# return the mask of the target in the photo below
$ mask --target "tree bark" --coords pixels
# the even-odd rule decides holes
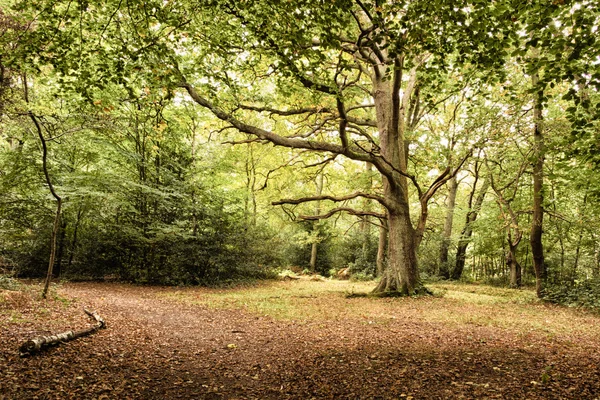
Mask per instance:
[[[444,227],[442,241],[440,249],[439,268],[439,276],[445,279],[450,279],[450,272],[448,262],[448,255],[452,232],[454,213],[458,183],[455,176],[448,181],[448,187],[447,210]]]
[[[39,352],[45,348],[50,346],[55,345],[89,335],[105,327],[105,320],[95,312],[88,311],[86,308],[84,312],[94,319],[97,323],[93,326],[79,331],[68,331],[49,336],[40,336],[29,340],[23,343],[19,349],[21,357],[22,356],[30,355]]]
[[[73,230],[73,237],[71,242],[70,247],[69,257],[67,265],[67,270],[70,270],[78,243],[78,234],[79,226],[81,222],[84,212],[83,207],[83,203],[80,203],[77,214],[77,216]]]
[[[386,255],[388,237],[387,232],[388,232],[387,223],[387,219],[381,219],[380,224],[379,231],[379,235],[377,255],[376,261],[377,269],[377,276],[380,277],[382,276],[385,269]]]
[[[517,215],[512,209],[510,201],[505,199],[501,191],[495,186],[491,176],[490,178],[493,189],[497,196],[497,201],[501,215],[505,222],[506,227],[508,247],[507,256],[507,265],[509,273],[509,286],[512,288],[519,288],[521,285],[521,267],[517,260],[516,254],[516,250],[522,238],[522,232],[518,224],[519,223]]]
[[[580,257],[580,253],[581,245],[583,239],[585,226],[582,221],[579,233],[576,247],[575,254],[571,275],[573,283],[576,280]],[[579,214],[579,220],[583,221],[586,210],[588,194],[587,192],[588,188],[587,187],[584,196],[583,201],[583,205]]]
[[[414,230],[407,215],[397,215],[390,213],[388,216],[389,237],[388,244],[388,268],[384,270],[381,280],[377,286],[372,292],[376,294],[386,294],[412,295],[421,292],[420,281],[417,266],[416,250],[414,242]]]
[[[517,259],[516,254],[516,250],[518,245],[518,241],[516,244],[512,241],[510,234],[508,237],[508,242],[509,246],[507,256],[507,266],[509,270],[509,284],[511,288],[521,288],[522,278],[522,269],[520,264]]]
[[[254,228],[256,226],[257,216],[256,187],[256,161],[254,155],[253,143],[247,143],[247,150],[245,163],[246,183],[246,195],[244,201],[244,207],[246,219]]]
[[[534,158],[533,177],[533,212],[530,236],[530,243],[532,251],[533,265],[536,278],[536,292],[538,297],[542,297],[547,277],[547,271],[544,259],[544,253],[542,240],[543,224],[543,177],[544,155],[544,144],[542,128],[543,117],[542,116],[542,102],[543,92],[539,91],[534,101],[534,131],[533,135],[534,143],[533,154]],[[538,84],[539,78],[537,73],[532,76],[532,85],[535,89]]]
[[[399,86],[402,81],[402,70],[396,64],[391,81],[383,76],[373,77],[373,94],[377,117],[377,121],[380,138],[380,150],[383,157],[395,168],[390,177],[384,175],[384,197],[389,206],[387,210],[388,234],[388,263],[379,283],[373,291],[374,294],[389,294],[412,295],[420,291],[420,283],[416,251],[416,235],[411,221],[406,176],[398,171],[406,171],[407,164],[404,139],[404,114],[399,95]],[[411,96],[406,91],[403,96]]]
[[[594,245],[594,262],[595,264],[593,270],[593,278],[596,279],[600,279],[600,245],[597,244],[599,243],[595,240],[595,236],[596,235],[592,234],[592,238]]]
[[[364,216],[361,222],[360,229],[363,242],[362,243],[361,256],[364,262],[370,261],[369,258],[369,252],[371,241],[371,222],[369,216]],[[372,181],[370,176],[372,169],[372,164],[366,162],[365,171],[369,177],[369,181],[365,188],[366,193],[371,191],[372,185]],[[370,211],[370,201],[366,197],[363,201],[363,209],[366,211]]]
[[[54,268],[53,275],[55,278],[59,278],[61,276],[62,272],[63,257],[64,253],[66,237],[66,233],[67,225],[66,221],[62,218],[60,225],[58,241],[58,247],[56,259],[56,264]]]
[[[315,220],[313,224],[313,241],[311,246],[310,269],[312,273],[316,271],[317,258],[318,246],[319,224],[319,220]],[[324,177],[323,171],[320,171],[316,177],[315,181],[316,189],[316,195],[319,196],[322,194]],[[320,201],[316,201],[315,215],[319,215],[321,212]]]
[[[466,257],[466,253],[473,231],[472,225],[476,221],[478,214],[481,209],[485,196],[490,186],[490,182],[486,179],[484,181],[474,204],[473,203],[473,199],[476,189],[476,185],[478,178],[476,175],[476,179],[469,197],[469,210],[467,214],[465,224],[462,230],[458,244],[456,256],[455,266],[451,274],[451,279],[455,280],[459,280],[461,277],[464,269]]]

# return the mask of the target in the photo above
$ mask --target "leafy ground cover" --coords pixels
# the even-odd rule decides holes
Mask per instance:
[[[347,294],[370,290],[372,282],[314,281],[303,279],[295,281],[274,281],[250,287],[227,289],[145,287],[110,283],[69,283],[54,288],[51,300],[38,300],[39,289],[32,284],[0,291],[0,399],[90,398],[101,399],[167,398],[240,399],[376,398],[437,399],[459,398],[600,399],[600,318],[592,313],[537,303],[532,292],[500,289],[477,285],[441,284],[431,285],[436,297],[374,299],[370,298],[346,298]],[[19,359],[17,345],[31,336],[84,327],[91,323],[82,310],[83,306],[97,310],[107,321],[108,328],[90,337],[58,346],[34,356]]]

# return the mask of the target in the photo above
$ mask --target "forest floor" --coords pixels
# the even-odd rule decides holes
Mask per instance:
[[[440,296],[397,299],[345,298],[347,293],[368,291],[374,283],[301,280],[295,281],[275,281],[244,288],[222,289],[149,287],[107,283],[67,283],[54,286],[51,300],[39,301],[39,285],[23,285],[20,291],[0,290],[0,399],[314,399],[389,399],[488,399],[600,399],[600,317],[586,312],[540,304],[528,290],[514,291],[475,285],[439,284],[429,286]],[[17,350],[21,342],[33,336],[84,328],[94,323],[82,312],[83,306],[97,311],[106,321],[108,327],[91,336],[53,347],[37,355],[20,358]]]

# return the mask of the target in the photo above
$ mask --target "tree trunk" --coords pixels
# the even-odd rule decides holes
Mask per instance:
[[[389,237],[388,244],[388,267],[384,272],[378,286],[375,288],[374,293],[383,293],[407,295],[411,295],[420,292],[420,281],[417,266],[416,248],[414,241],[414,230],[407,215],[400,215],[388,214],[388,233]]]
[[[62,270],[63,257],[65,245],[66,234],[67,222],[63,219],[60,224],[59,232],[60,232],[58,239],[58,249],[56,259],[56,264],[54,268],[53,275],[55,278],[59,278],[61,276]]]
[[[533,154],[534,158],[533,175],[533,212],[530,236],[530,243],[532,251],[533,264],[536,277],[536,292],[538,297],[542,297],[547,277],[547,272],[544,260],[544,255],[542,239],[543,215],[543,176],[544,154],[544,146],[542,128],[542,102],[543,92],[539,91],[534,101],[534,138]],[[537,72],[532,78],[532,85],[535,89],[539,80]]]
[[[451,279],[455,280],[459,280],[461,277],[464,269],[466,257],[466,253],[473,231],[472,226],[475,221],[482,206],[486,193],[489,189],[490,183],[488,179],[484,180],[484,181],[474,204],[471,203],[475,193],[477,179],[473,185],[473,189],[470,194],[469,201],[469,210],[467,214],[465,224],[461,232],[456,255],[455,267],[452,272]]]
[[[593,277],[596,279],[600,279],[600,247],[595,239],[595,235],[592,234],[592,238],[594,245],[594,258],[595,264],[593,270]]]
[[[448,255],[451,238],[453,222],[455,204],[458,185],[456,177],[455,175],[453,178],[448,181],[448,188],[447,209],[440,252],[439,265],[439,276],[445,279],[450,279],[450,272],[448,262]]]
[[[44,285],[42,292],[42,298],[46,299],[53,273],[53,269],[55,261],[57,237],[60,225],[62,201],[61,197],[57,194],[51,181],[47,164],[47,155],[48,151],[46,141],[43,135],[42,128],[35,115],[31,112],[28,113],[34,123],[42,146],[42,166],[46,182],[52,195],[56,200],[57,204],[53,227],[51,235],[51,245],[48,268]]]
[[[313,242],[311,246],[310,268],[311,272],[316,272],[317,257],[318,245],[319,225],[319,221],[315,220],[313,226]],[[319,196],[322,194],[324,176],[323,171],[320,171],[316,178],[315,182],[316,188],[316,195]],[[320,201],[316,201],[315,215],[319,215],[321,211]]]
[[[369,216],[363,216],[361,223],[360,228],[362,239],[362,243],[361,256],[364,262],[370,262],[369,257],[369,251],[371,243],[371,222]],[[366,192],[368,192],[371,190],[372,184],[370,176],[372,169],[372,163],[366,163],[365,171],[369,176],[369,181],[365,188]],[[368,199],[364,199],[363,204],[363,211],[370,211],[370,207],[371,201]]]
[[[385,269],[386,256],[387,242],[388,240],[387,235],[388,231],[387,224],[387,220],[382,219],[381,224],[379,228],[379,235],[377,255],[376,263],[377,267],[377,275],[378,277],[382,276]]]
[[[244,201],[244,207],[246,219],[252,226],[256,226],[257,211],[256,192],[256,163],[254,155],[254,151],[252,143],[248,143],[245,163],[246,183],[246,195]]]
[[[580,250],[584,232],[585,225],[582,222],[580,229],[577,242],[575,254],[571,275],[574,281],[577,277],[577,273],[579,264],[580,256]],[[579,214],[579,219],[582,220],[585,214],[587,203],[588,194],[587,191],[588,190],[586,187],[586,192],[583,199],[583,205]]]
[[[77,218],[73,230],[73,236],[70,247],[69,257],[67,265],[67,270],[70,270],[73,260],[75,252],[78,242],[78,234],[79,226],[81,222],[83,214],[83,204],[80,204],[77,214]]]
[[[507,266],[509,270],[510,288],[520,288],[521,286],[522,275],[521,266],[517,260],[516,255],[516,251],[517,245],[512,244],[509,236],[509,247],[507,255]]]
[[[410,204],[408,200],[407,179],[405,175],[394,171],[391,178],[383,176],[384,197],[388,205],[387,213],[388,227],[388,263],[379,283],[372,292],[377,295],[412,295],[421,291],[416,252],[416,236],[410,217]],[[393,78],[388,80],[384,75],[373,77],[374,87],[374,100],[380,137],[380,150],[383,157],[398,171],[406,171],[407,165],[404,137],[404,107],[400,105],[401,100],[399,94],[402,81],[402,71],[399,65],[394,65]],[[404,99],[409,98],[411,89],[407,89],[404,94]]]

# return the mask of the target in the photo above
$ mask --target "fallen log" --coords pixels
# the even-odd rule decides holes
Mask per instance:
[[[66,342],[89,335],[105,327],[105,320],[95,312],[84,309],[84,312],[91,317],[95,319],[96,323],[94,326],[84,329],[76,331],[68,331],[49,336],[42,336],[36,337],[25,342],[19,347],[20,356],[24,356],[37,353],[47,347],[61,343]]]

